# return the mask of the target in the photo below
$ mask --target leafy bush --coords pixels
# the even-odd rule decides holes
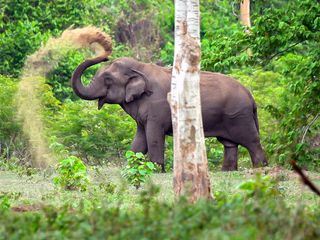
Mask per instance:
[[[123,175],[129,182],[131,184],[138,189],[141,185],[143,183],[147,180],[156,168],[154,164],[154,163],[147,161],[146,160],[145,156],[141,153],[135,153],[131,151],[127,151],[125,156],[128,162],[127,165],[123,171]]]
[[[279,191],[277,187],[277,183],[268,176],[262,176],[261,174],[257,174],[255,179],[250,180],[241,184],[238,189],[244,190],[246,192],[246,196],[249,197],[261,198],[266,197],[271,197],[279,195]]]
[[[48,111],[46,114],[48,122],[48,131],[54,138],[55,143],[62,144],[67,151],[74,155],[78,156],[83,159],[88,163],[93,164],[109,162],[115,159],[121,158],[122,152],[127,151],[133,137],[135,125],[129,116],[120,109],[120,107],[116,105],[107,105],[100,111],[97,110],[96,102],[78,101],[74,102],[70,101],[66,101],[58,112]]]
[[[0,213],[2,213],[8,210],[11,206],[10,200],[7,194],[1,194],[0,192]]]
[[[26,144],[22,134],[21,133],[21,125],[16,119],[16,114],[15,97],[17,89],[17,85],[18,81],[15,79],[3,76],[0,75],[0,129],[0,158],[2,157],[7,160],[13,156],[21,157],[26,154]]]
[[[56,35],[71,25],[78,26],[83,22],[86,10],[85,6],[87,1],[83,0],[78,1],[72,0],[59,0],[54,2],[43,0],[38,1],[16,0],[11,0],[4,3],[0,9],[0,55],[4,61],[2,63],[0,67],[0,74],[18,76],[27,56],[39,48],[42,42],[46,41],[51,34]]]
[[[57,171],[58,175],[53,180],[55,185],[59,186],[66,189],[67,190],[75,190],[80,189],[78,190],[84,191],[86,190],[89,182],[89,180],[86,167],[82,161],[78,158],[74,156],[71,156],[67,158],[60,161],[57,167]]]
[[[1,88],[0,95],[0,133],[0,155],[4,154],[5,146],[11,147],[10,144],[17,136],[20,130],[19,126],[15,120],[15,113],[13,100],[17,89],[17,80],[11,78],[5,77],[0,75],[0,90]]]

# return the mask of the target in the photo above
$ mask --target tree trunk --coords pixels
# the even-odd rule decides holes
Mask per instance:
[[[174,188],[175,196],[185,195],[190,202],[194,202],[201,198],[211,198],[210,182],[209,180],[207,159],[204,141],[204,136],[202,120],[199,81],[200,83],[200,41],[199,4],[199,0],[175,0],[175,46],[174,65],[172,75],[171,92],[168,97],[171,106],[173,126],[174,146]]]
[[[251,25],[250,16],[250,0],[242,0],[240,3],[240,21],[242,25],[246,27],[245,32],[247,34],[251,33],[250,32]],[[253,54],[251,49],[249,48],[248,47],[247,52],[247,53],[250,58]]]
[[[249,28],[251,27],[250,14],[250,0],[242,0],[240,3],[240,20],[242,24],[243,25]]]

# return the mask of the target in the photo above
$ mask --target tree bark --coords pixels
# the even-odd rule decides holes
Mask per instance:
[[[182,195],[187,197],[190,202],[194,202],[201,198],[211,198],[211,193],[206,152],[204,141],[204,137],[201,108],[200,93],[200,58],[201,54],[200,43],[200,35],[199,0],[175,0],[175,45],[174,66],[172,72],[171,92],[168,97],[171,107],[173,127],[174,145],[174,190],[176,198]]]
[[[240,5],[240,21],[242,25],[246,27],[245,32],[247,34],[251,33],[250,32],[251,25],[250,14],[250,0],[241,0]],[[253,54],[251,49],[249,48],[248,47],[247,52],[247,53],[250,58]]]
[[[245,26],[249,28],[251,27],[250,14],[250,0],[242,0],[240,3],[240,20],[243,26]]]

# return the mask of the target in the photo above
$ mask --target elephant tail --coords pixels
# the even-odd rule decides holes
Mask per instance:
[[[254,100],[255,99],[251,99],[253,100],[253,115],[254,121],[258,132],[259,134],[259,126],[257,112],[257,106]]]

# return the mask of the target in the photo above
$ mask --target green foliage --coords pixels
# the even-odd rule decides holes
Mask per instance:
[[[279,156],[279,162],[284,163],[289,159],[296,159],[302,166],[312,169],[320,169],[319,161],[320,153],[316,147],[312,147],[312,140],[319,132],[320,125],[318,121],[312,126],[308,126],[320,111],[320,99],[319,101],[320,89],[319,79],[320,67],[318,57],[312,56],[312,54],[318,54],[316,51],[308,56],[301,56],[294,54],[287,54],[274,63],[274,67],[284,76],[286,76],[287,80],[284,87],[289,91],[284,95],[281,96],[281,101],[279,105],[271,104],[267,108],[275,118],[280,122],[279,127],[279,133],[272,133],[273,145],[277,145],[272,153]],[[307,138],[302,141],[305,130]],[[307,132],[307,127],[309,128]]]
[[[74,156],[69,157],[61,160],[58,165],[56,171],[57,169],[58,176],[56,176],[53,180],[55,185],[59,186],[67,190],[75,190],[80,189],[78,190],[84,191],[86,190],[89,183],[89,177],[88,179],[87,169],[83,162],[78,158]]]
[[[132,185],[138,189],[141,185],[143,183],[148,179],[156,168],[156,167],[153,162],[146,161],[146,160],[145,156],[141,153],[135,153],[131,151],[127,151],[125,156],[128,162],[126,167],[124,169],[122,174],[129,182]]]
[[[207,151],[207,155],[209,167],[210,169],[214,169],[219,165],[220,165],[223,159],[224,151],[223,145],[218,142],[216,138],[206,138],[205,141],[205,143]]]
[[[83,20],[86,0],[77,1],[75,0],[68,1],[64,0],[52,1],[47,1],[43,0],[37,1],[31,1],[9,0],[0,9],[0,56],[2,57],[3,61],[0,67],[0,74],[11,75],[15,76],[19,75],[21,69],[27,56],[39,48],[41,42],[46,41],[51,34],[56,35],[66,28],[72,25],[79,26]]]
[[[86,160],[86,162],[91,164],[98,163],[102,164],[111,161],[115,158],[119,158],[122,156],[122,152],[128,150],[132,137],[135,125],[128,115],[121,110],[119,106],[115,105],[108,105],[98,112],[96,102],[76,101],[77,102],[66,101],[58,112],[47,111],[47,115],[49,131],[54,144],[62,144],[67,151],[74,155]]]
[[[0,212],[1,214],[9,209],[10,209],[11,205],[9,197],[7,194],[4,194],[0,193]]]
[[[320,5],[315,1],[310,0],[306,1],[297,0],[288,2],[276,1],[253,3],[254,9],[262,9],[263,14],[254,13],[252,17],[253,25],[250,34],[246,34],[241,26],[227,24],[211,36],[210,30],[205,32],[202,42],[202,66],[205,70],[226,72],[236,76],[243,75],[242,79],[247,87],[251,88],[258,103],[263,141],[269,156],[278,163],[288,165],[289,159],[294,159],[306,167],[312,169],[319,169],[319,152],[312,145],[313,137],[315,137],[319,127],[317,123],[308,131],[309,141],[302,143],[301,139],[305,129],[320,111],[319,106],[320,85],[319,76],[320,69],[319,60],[319,19]],[[233,11],[229,11],[229,22],[239,21],[231,16]],[[248,48],[253,55],[248,54]],[[220,13],[225,8],[220,8]],[[247,79],[251,79],[248,83]]]
[[[0,158],[2,157],[7,160],[13,156],[22,157],[21,155],[25,154],[25,150],[26,146],[25,141],[21,133],[21,126],[17,120],[16,122],[16,108],[14,99],[17,89],[17,80],[15,79],[3,76],[0,75],[0,129]]]
[[[99,238],[103,236],[114,239],[243,239],[318,239],[320,235],[318,220],[320,216],[319,207],[312,210],[307,206],[301,204],[287,205],[277,187],[277,183],[259,176],[254,179],[244,183],[237,194],[229,195],[222,192],[215,192],[215,200],[210,202],[200,201],[191,206],[185,199],[178,200],[173,204],[156,200],[160,189],[156,186],[150,185],[139,194],[137,203],[126,208],[120,200],[126,192],[116,192],[118,201],[107,197],[102,207],[95,207],[88,211],[88,205],[95,203],[95,199],[91,197],[91,203],[84,201],[78,207],[72,207],[71,203],[59,208],[52,206],[47,206],[37,212],[17,214],[8,210],[0,215],[0,239],[44,238],[57,239],[65,238],[69,239],[80,238]]]
[[[17,89],[17,80],[0,75],[0,110],[1,108],[0,115],[0,145],[11,142],[13,138],[16,138],[19,132],[19,125],[15,121],[15,108],[13,100]],[[0,154],[1,156],[1,149]]]
[[[70,79],[73,72],[80,63],[84,61],[84,54],[78,50],[69,50],[62,58],[57,65],[47,76],[46,82],[51,86],[55,98],[62,102],[68,99],[74,100],[79,99],[74,93],[70,85]],[[81,78],[87,84],[99,67],[96,65],[86,71],[86,74]]]
[[[241,184],[239,187],[239,189],[246,191],[246,196],[249,197],[262,198],[267,196],[268,197],[272,197],[276,196],[280,193],[278,189],[275,181],[270,178],[270,176],[262,176],[261,174],[257,174],[255,179],[250,180]]]

